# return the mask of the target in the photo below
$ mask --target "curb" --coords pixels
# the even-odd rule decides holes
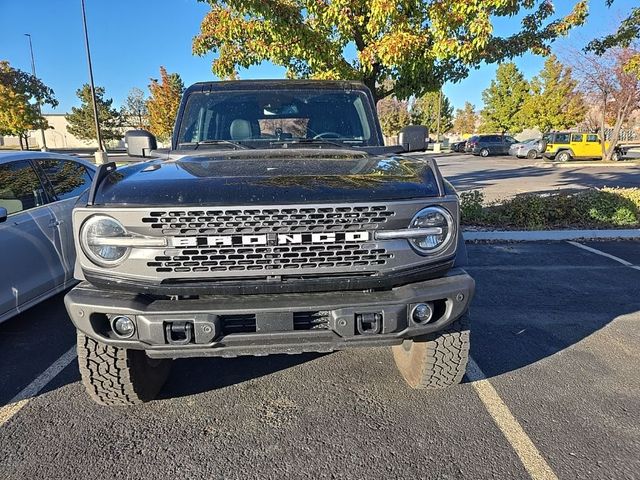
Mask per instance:
[[[626,230],[559,230],[525,231],[463,231],[465,241],[555,241],[585,239],[640,239],[640,229],[628,229]]]
[[[536,162],[533,166],[540,168],[569,168],[592,167],[611,167],[640,166],[640,162],[636,161],[623,161],[616,162],[582,162],[578,161],[562,162]]]

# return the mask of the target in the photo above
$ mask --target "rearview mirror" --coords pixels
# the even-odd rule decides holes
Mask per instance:
[[[427,148],[428,128],[425,126],[411,125],[403,128],[399,133],[399,142],[405,152],[425,151]]]
[[[8,212],[6,208],[2,207],[0,207],[0,223],[5,222],[8,216]]]
[[[132,130],[125,133],[125,140],[127,147],[127,155],[135,157],[147,157],[151,156],[151,151],[157,149],[157,142],[155,136],[146,130]]]

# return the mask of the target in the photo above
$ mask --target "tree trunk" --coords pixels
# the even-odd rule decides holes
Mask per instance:
[[[600,134],[601,142],[601,154],[603,161],[606,157],[607,152],[606,148],[605,127],[607,109],[607,102],[608,98],[606,92],[603,96],[603,110],[601,118]]]
[[[20,147],[21,150],[24,150],[23,139],[21,134],[18,135]]]
[[[25,133],[24,138],[25,142],[26,150],[29,150],[30,149],[28,141],[28,137]]]

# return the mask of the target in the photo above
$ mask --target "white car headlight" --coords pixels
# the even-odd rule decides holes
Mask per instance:
[[[430,206],[419,211],[412,220],[409,227],[411,230],[424,229],[430,229],[424,236],[415,236],[409,240],[420,252],[427,254],[435,254],[446,248],[451,242],[454,237],[454,232],[455,224],[452,216],[448,210],[438,206]]]
[[[121,263],[125,259],[131,248],[122,245],[122,241],[128,237],[128,233],[121,223],[111,217],[103,215],[94,215],[84,222],[80,231],[80,243],[84,252],[91,261],[100,266],[105,267],[113,267]]]

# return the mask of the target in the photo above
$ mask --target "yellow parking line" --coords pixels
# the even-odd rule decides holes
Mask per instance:
[[[470,357],[467,369],[467,378],[472,381],[472,385],[483,404],[495,423],[518,456],[525,469],[534,480],[557,480],[558,478],[527,434],[494,388],[487,379],[485,375],[474,360]]]
[[[32,382],[15,396],[8,404],[0,408],[0,427],[6,423],[34,398],[43,388],[76,358],[76,347],[74,346],[59,358]]]

